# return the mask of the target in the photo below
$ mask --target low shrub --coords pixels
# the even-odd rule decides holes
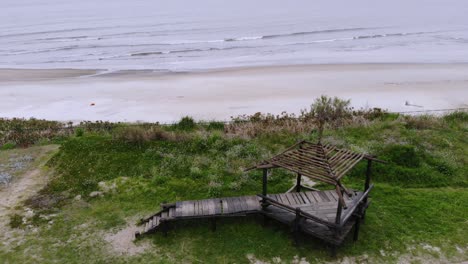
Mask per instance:
[[[80,128],[78,128],[77,130],[76,128],[75,135],[77,137],[82,137],[84,134],[84,129]]]
[[[2,150],[6,150],[13,149],[16,147],[16,143],[12,142],[8,142],[4,144],[3,144],[0,149]]]
[[[419,115],[417,116],[403,116],[403,122],[405,123],[405,127],[408,129],[416,129],[421,130],[426,129],[437,128],[442,127],[443,124],[441,119],[435,116],[429,115]]]
[[[217,130],[224,130],[225,124],[222,122],[212,121],[208,123],[207,127],[206,127],[208,131]]]
[[[14,214],[10,216],[9,226],[12,228],[20,228],[23,224],[23,217],[21,215],[17,214]]]
[[[178,130],[189,131],[193,131],[196,127],[197,126],[193,118],[189,116],[186,116],[182,118],[181,119],[178,123],[174,125],[174,128]]]
[[[445,121],[452,122],[468,122],[468,112],[466,111],[456,111],[445,115],[443,118]]]

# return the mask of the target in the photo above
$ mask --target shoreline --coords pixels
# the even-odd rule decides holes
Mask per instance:
[[[174,122],[187,114],[198,120],[226,120],[233,116],[258,112],[278,114],[282,112],[297,113],[302,109],[308,108],[315,98],[323,94],[350,99],[354,108],[368,108],[377,107],[396,112],[468,107],[468,63],[361,63],[359,64],[328,64],[284,65],[224,68],[202,71],[180,72],[169,72],[146,70],[105,71],[97,69],[0,69],[0,117],[33,117],[63,121],[100,120],[130,122],[145,121]]]
[[[0,83],[11,81],[27,81],[32,79],[25,79],[23,74],[28,73],[33,76],[42,75],[46,75],[46,77],[39,77],[34,80],[48,79],[52,77],[56,78],[75,77],[122,76],[127,75],[149,75],[152,77],[164,75],[190,74],[194,75],[199,74],[208,74],[262,70],[305,69],[303,68],[321,70],[333,68],[347,68],[376,67],[380,68],[413,67],[438,68],[442,66],[464,67],[468,66],[468,62],[385,62],[373,63],[363,62],[361,63],[340,63],[298,64],[291,64],[240,66],[201,69],[183,70],[177,71],[165,69],[153,69],[149,68],[141,69],[115,69],[93,68],[24,68],[0,67]],[[16,74],[21,74],[23,78],[18,79],[14,75],[13,80],[8,79],[7,73]]]

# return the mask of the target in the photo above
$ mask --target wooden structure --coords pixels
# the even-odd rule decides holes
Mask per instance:
[[[145,226],[142,232],[138,232],[136,236],[161,230],[166,233],[171,222],[183,220],[207,218],[212,220],[213,228],[216,229],[216,218],[243,216],[251,214],[260,214],[266,219],[273,219],[279,222],[290,226],[295,238],[300,232],[312,235],[328,243],[331,247],[334,253],[337,246],[341,245],[354,226],[354,240],[357,240],[361,221],[370,203],[368,199],[369,193],[374,186],[370,184],[372,161],[383,162],[370,155],[358,153],[328,145],[316,144],[305,141],[301,141],[275,156],[246,170],[258,169],[263,170],[263,183],[262,194],[255,196],[232,197],[179,202],[162,205],[162,210],[141,221]],[[286,193],[278,194],[267,194],[268,179],[271,169],[282,168],[297,174],[296,184]],[[365,185],[362,191],[348,189],[340,182],[344,175],[363,159],[367,160],[367,167]],[[334,186],[333,190],[322,191],[300,185],[302,177],[307,177]]]

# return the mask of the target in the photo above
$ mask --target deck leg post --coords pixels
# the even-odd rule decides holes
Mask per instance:
[[[214,233],[216,231],[217,227],[217,223],[216,218],[212,218],[211,221],[211,229]]]
[[[262,223],[262,224],[264,227],[268,225],[268,220],[269,220],[267,216],[266,215],[262,215],[263,220]]]
[[[372,167],[372,160],[368,160],[367,163],[366,175],[366,179],[364,188],[364,192],[368,190],[370,186],[371,177]],[[366,210],[362,210],[361,217],[364,223],[365,221]],[[366,206],[368,201],[368,197],[366,196],[363,200],[363,205]]]
[[[166,221],[162,223],[162,229],[164,238],[165,237],[167,237],[168,233],[168,231],[169,227],[168,222],[166,222]]]
[[[360,226],[360,220],[361,219],[357,218],[354,228],[354,232],[353,239],[355,243],[358,239],[359,232]]]
[[[301,210],[300,208],[296,208],[296,216],[293,223],[293,236],[295,245],[298,246],[299,244],[299,240],[300,224]]]
[[[296,192],[300,192],[301,190],[301,176],[303,176],[299,173],[297,174],[296,187]]]
[[[337,255],[337,246],[332,244],[330,246],[330,254],[332,258],[335,258]]]
[[[263,169],[262,187],[262,194],[263,196],[267,196],[267,183],[268,173],[268,169]],[[267,206],[267,202],[266,200],[262,198],[261,203],[262,209],[265,209]]]

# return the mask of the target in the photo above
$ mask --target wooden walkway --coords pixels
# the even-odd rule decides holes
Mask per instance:
[[[296,217],[295,213],[276,206],[272,204],[266,207],[262,207],[261,198],[257,196],[243,196],[239,197],[220,198],[175,202],[177,203],[164,205],[161,211],[141,221],[145,228],[142,231],[136,234],[137,236],[154,232],[161,229],[166,232],[168,223],[182,220],[208,218],[217,218],[239,216],[245,216],[249,214],[260,214],[291,226],[294,222]],[[363,202],[360,199],[364,193],[352,191],[352,197],[344,195],[348,208],[343,210],[341,222],[344,223],[341,227],[341,231],[338,236],[330,226],[335,225],[336,219],[335,219],[339,197],[334,190],[330,191],[313,191],[293,193],[271,194],[266,196],[271,199],[294,208],[299,208],[304,212],[313,215],[322,220],[325,224],[318,223],[308,219],[302,219],[299,225],[301,231],[315,236],[326,241],[331,244],[338,245],[342,243],[354,224],[353,215],[358,203]]]

